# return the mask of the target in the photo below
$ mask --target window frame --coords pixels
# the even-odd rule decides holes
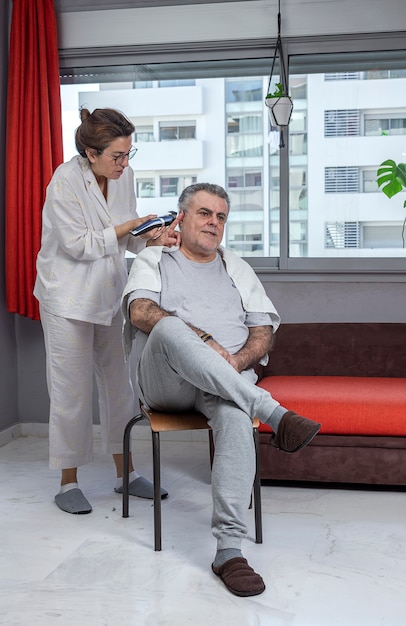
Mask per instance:
[[[207,62],[216,61],[221,65],[221,60],[236,61],[236,76],[244,74],[244,60],[261,59],[271,60],[275,41],[268,39],[256,39],[173,43],[165,44],[114,46],[60,50],[60,68],[62,74],[68,68],[79,68],[128,65]],[[335,258],[329,257],[289,257],[289,164],[289,138],[286,132],[285,147],[280,149],[280,242],[279,257],[247,257],[246,259],[260,275],[271,274],[273,278],[299,275],[314,276],[316,280],[324,280],[327,274],[334,280],[339,276],[352,276],[355,281],[358,275],[364,277],[389,274],[393,280],[406,282],[404,257]],[[400,32],[385,33],[359,34],[286,38],[284,44],[284,57],[291,74],[315,72],[340,72],[340,54],[354,55],[354,63],[359,53],[383,53],[393,51],[395,57],[404,53],[404,34]],[[323,55],[337,56],[337,69],[330,62],[325,66]]]

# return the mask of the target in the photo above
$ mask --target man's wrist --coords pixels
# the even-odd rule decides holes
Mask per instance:
[[[201,340],[205,343],[206,343],[214,338],[213,337],[210,333],[205,333],[201,335],[200,336]]]

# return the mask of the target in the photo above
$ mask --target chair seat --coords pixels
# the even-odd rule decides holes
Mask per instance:
[[[210,427],[205,416],[197,411],[175,412],[171,413],[167,412],[161,412],[149,409],[143,404],[141,408],[143,414],[148,418],[153,432],[163,432],[189,430],[198,430],[209,429]],[[256,416],[253,421],[253,428],[258,428],[260,423]]]
[[[210,427],[207,422],[207,418],[203,414],[194,411],[186,412],[178,412],[174,413],[153,411],[142,404],[141,410],[148,419],[150,423],[153,432],[163,432],[189,430],[198,430],[209,429]]]

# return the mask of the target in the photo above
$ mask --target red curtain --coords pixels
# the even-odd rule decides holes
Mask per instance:
[[[39,307],[33,293],[36,272],[35,267],[36,257],[40,247],[41,231],[41,216],[46,187],[55,169],[63,161],[61,108],[56,18],[53,0],[13,0],[13,7],[11,27],[8,78],[6,148],[6,302],[8,311],[39,320]]]

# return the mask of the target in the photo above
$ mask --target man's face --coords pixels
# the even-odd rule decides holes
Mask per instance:
[[[228,209],[227,202],[223,199],[204,191],[199,191],[193,197],[188,210],[181,223],[181,250],[185,256],[191,260],[202,262],[207,262],[214,259],[216,255],[216,251],[221,242],[223,236],[224,228],[228,215]]]

